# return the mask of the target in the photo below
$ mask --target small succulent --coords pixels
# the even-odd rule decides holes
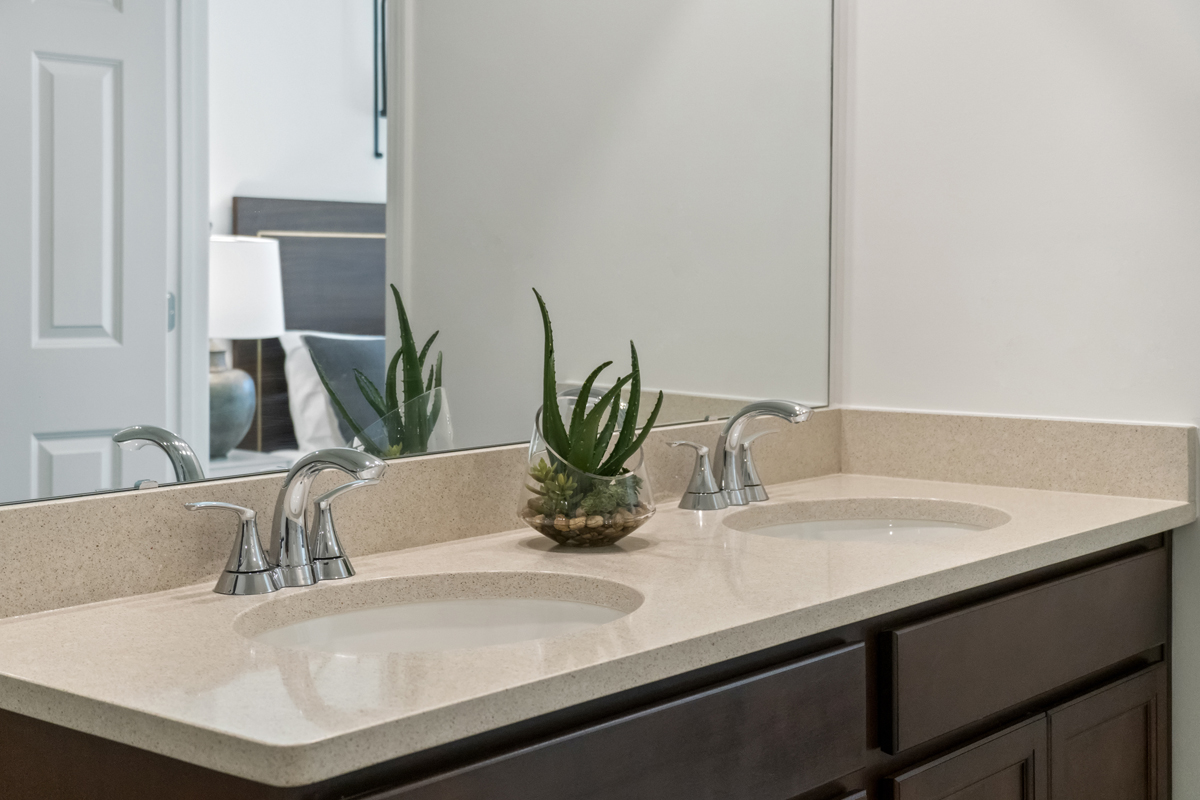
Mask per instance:
[[[409,406],[416,398],[442,387],[442,351],[438,352],[435,364],[430,367],[427,379],[422,378],[427,356],[440,331],[432,334],[418,353],[408,318],[397,287],[390,285],[399,321],[401,345],[390,360],[383,393],[361,370],[354,369],[358,389],[377,416],[377,420],[365,426],[354,420],[334,391],[321,365],[313,358],[317,373],[335,408],[368,452],[379,457],[394,457],[404,454],[424,453],[441,411],[441,393],[434,396],[431,408],[422,402]],[[367,434],[366,429],[381,420],[386,441],[377,441]],[[403,400],[398,396],[398,378]]]
[[[549,515],[566,514],[579,506],[580,496],[578,483],[575,478],[556,472],[543,458],[536,467],[531,468],[530,475],[539,483],[540,487],[526,486],[529,490],[540,497],[536,504],[536,512]]]
[[[642,446],[657,419],[663,403],[663,392],[659,392],[656,405],[639,434],[636,428],[641,390],[640,370],[635,344],[631,341],[631,373],[622,377],[588,411],[586,402],[596,378],[614,362],[608,361],[593,370],[584,382],[572,412],[569,427],[565,423],[559,410],[555,372],[553,334],[548,311],[542,296],[534,289],[542,316],[544,331],[544,360],[542,422],[542,434],[550,449],[577,470],[599,476],[614,477],[625,472],[624,464]],[[628,406],[618,434],[617,427],[621,416],[620,401],[621,393],[627,384],[631,388]]]
[[[640,477],[634,475],[628,480],[616,481],[598,484],[582,499],[580,506],[587,515],[605,515],[610,514],[619,508],[634,508],[639,502],[638,495],[642,482]]]

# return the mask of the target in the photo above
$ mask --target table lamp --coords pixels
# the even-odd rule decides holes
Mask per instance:
[[[262,450],[262,339],[281,336],[285,328],[279,241],[267,238],[217,235],[210,238],[209,279],[209,339],[257,340],[257,382],[243,370],[231,368],[227,362],[225,350],[210,346],[210,458],[222,458],[246,436],[257,411],[258,433],[258,449]]]

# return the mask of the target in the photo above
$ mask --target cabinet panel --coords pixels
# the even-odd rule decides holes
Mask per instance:
[[[1158,665],[1120,682],[1112,684],[1051,711],[1049,715],[1051,788],[1054,800],[1165,800],[1169,796],[1168,725],[1167,713],[1168,691],[1166,666]]]
[[[855,644],[738,679],[410,786],[373,795],[373,800],[634,800],[787,800],[862,767],[866,738],[866,669],[863,644]]]
[[[885,679],[881,739],[885,752],[895,753],[983,718],[1165,643],[1168,635],[1169,565],[1166,549],[1158,549],[885,633],[882,643],[891,680]]]
[[[1047,800],[1047,744],[1045,715],[1040,716],[1017,725],[893,777],[890,781],[894,800]]]

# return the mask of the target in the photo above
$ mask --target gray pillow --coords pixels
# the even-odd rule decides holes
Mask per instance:
[[[345,338],[315,334],[305,334],[303,339],[314,361],[318,365],[341,402],[357,424],[365,428],[377,421],[379,417],[363,397],[356,380],[354,369],[359,370],[369,378],[382,393],[384,389],[386,366],[386,346],[384,336]],[[338,414],[339,429],[348,442],[353,439],[353,431],[343,418]]]

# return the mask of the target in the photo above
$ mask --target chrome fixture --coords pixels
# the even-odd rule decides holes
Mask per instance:
[[[739,466],[747,501],[752,502],[766,501],[769,497],[755,468],[751,448],[752,443],[761,437],[777,433],[777,428],[756,433],[744,438],[739,449]]]
[[[377,484],[380,480],[374,479],[353,481],[335,488],[319,497],[314,503],[314,510],[317,520],[312,545],[313,566],[317,580],[331,580],[349,577],[355,574],[353,567],[343,551],[336,532],[331,507],[332,501],[343,494],[358,488]]]
[[[686,492],[680,501],[679,507],[688,510],[718,510],[726,508],[728,504],[713,474],[709,457],[709,447],[693,442],[687,441],[675,441],[668,444],[672,447],[686,446],[696,449],[696,459],[691,479]]]
[[[329,448],[309,453],[298,460],[287,474],[277,500],[272,528],[270,560],[280,571],[284,586],[306,586],[314,584],[318,579],[309,551],[305,519],[311,486],[317,475],[325,470],[336,470],[349,474],[357,481],[379,479],[388,467],[380,458],[349,448]]]
[[[225,510],[237,513],[240,519],[240,531],[224,570],[218,580],[213,592],[229,595],[256,595],[274,592],[284,586],[278,569],[269,563],[260,543],[256,522],[256,512],[250,509],[222,502],[198,502],[185,504],[188,509],[194,511],[212,509]]]
[[[181,483],[201,480],[205,478],[201,464],[191,447],[182,437],[168,430],[150,425],[133,425],[113,434],[112,441],[121,445],[123,449],[140,449],[148,443],[155,445],[166,453],[174,469],[176,481]]]
[[[746,463],[752,464],[745,449],[747,442],[742,441],[742,431],[746,423],[755,418],[766,416],[778,417],[792,423],[803,422],[811,416],[812,410],[808,407],[792,401],[780,400],[766,400],[748,404],[728,420],[718,440],[716,454],[715,476],[729,505],[746,505],[753,500],[746,491],[749,475],[746,474]],[[761,489],[761,484],[755,471],[753,477],[754,485]],[[765,491],[761,492],[765,499]],[[759,494],[753,491],[749,494]]]

